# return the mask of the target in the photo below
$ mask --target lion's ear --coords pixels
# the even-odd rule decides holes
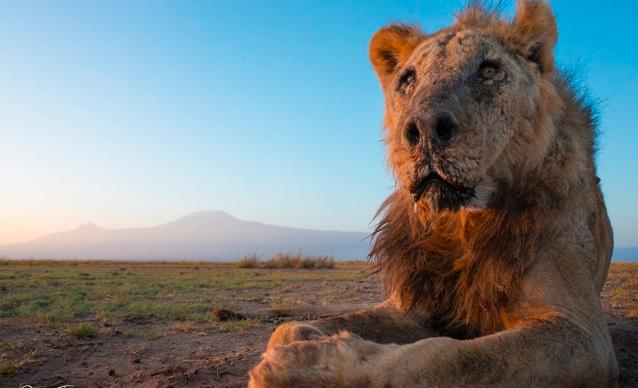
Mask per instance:
[[[516,49],[525,57],[538,65],[539,71],[543,74],[551,74],[554,67],[554,59],[553,52],[557,39],[557,28],[555,19],[550,6],[543,1],[537,0],[519,0],[517,3],[517,13],[512,23],[513,35],[517,45]]]
[[[396,69],[407,60],[416,46],[420,43],[424,36],[420,29],[413,26],[397,24],[393,24],[379,30],[371,39],[369,47],[369,52],[370,60],[375,70],[384,89],[388,86]]]

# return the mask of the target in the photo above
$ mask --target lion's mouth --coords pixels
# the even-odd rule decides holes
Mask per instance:
[[[462,206],[470,202],[474,195],[474,190],[459,184],[451,182],[435,172],[431,172],[426,176],[417,180],[410,186],[410,193],[412,194],[414,203],[418,203],[423,197],[427,197],[436,210],[457,210]]]

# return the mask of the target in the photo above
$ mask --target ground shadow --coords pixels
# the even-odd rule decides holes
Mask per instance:
[[[620,376],[619,383],[619,387],[638,387],[638,318],[623,317],[621,318],[614,317],[609,319],[609,326],[616,354],[619,364]]]

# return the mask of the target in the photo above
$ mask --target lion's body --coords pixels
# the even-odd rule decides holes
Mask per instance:
[[[609,333],[598,298],[607,274],[612,247],[612,234],[594,165],[594,126],[589,106],[574,92],[566,78],[553,70],[553,47],[557,35],[550,8],[540,1],[521,2],[518,16],[511,24],[478,6],[469,8],[452,27],[428,36],[410,26],[390,26],[377,33],[371,43],[371,57],[385,93],[388,160],[397,180],[397,189],[382,205],[371,254],[383,275],[389,294],[389,299],[372,310],[304,324],[284,324],[273,335],[262,363],[251,373],[251,386],[460,386],[616,386],[617,368]]]

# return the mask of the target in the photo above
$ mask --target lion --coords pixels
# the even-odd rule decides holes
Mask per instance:
[[[415,26],[393,24],[379,30],[370,41],[369,55],[385,96],[385,140],[389,164],[397,186],[380,208],[370,256],[383,275],[389,298],[369,310],[303,323],[286,323],[275,330],[260,363],[250,372],[249,387],[446,387],[469,386],[512,387],[616,387],[618,367],[599,296],[608,272],[613,242],[611,229],[594,164],[595,126],[591,106],[554,65],[554,48],[557,38],[556,22],[549,4],[539,0],[518,1],[516,15],[510,20],[477,3],[458,14],[452,26],[427,35]]]

